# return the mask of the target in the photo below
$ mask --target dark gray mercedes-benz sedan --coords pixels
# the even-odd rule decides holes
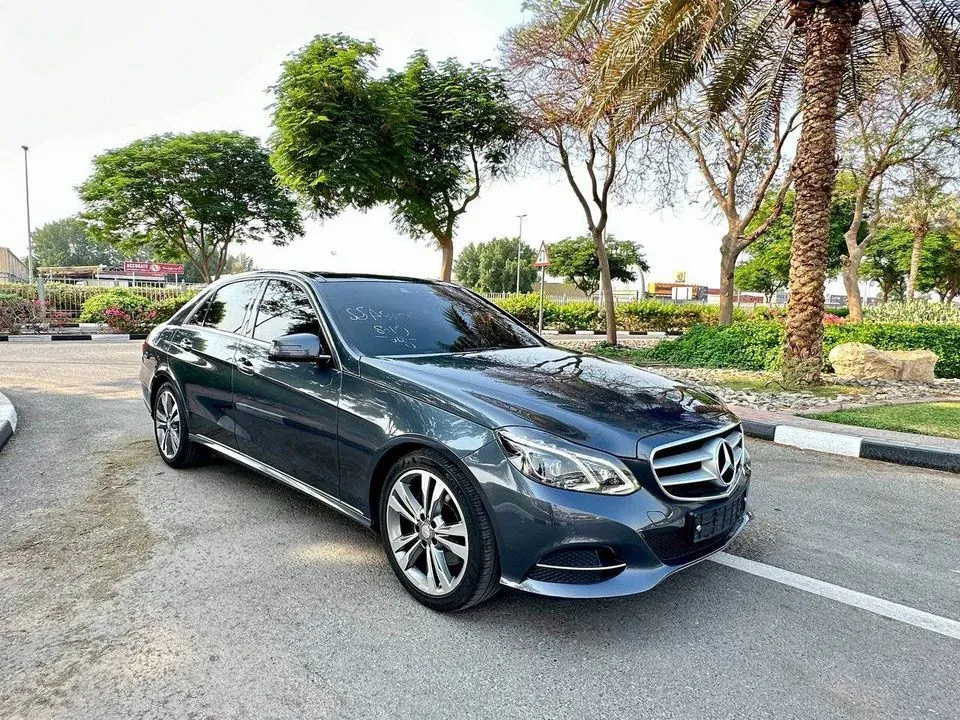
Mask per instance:
[[[210,450],[287,484],[377,530],[397,578],[416,599],[435,610],[461,610],[489,598],[501,584],[536,593],[575,598],[616,596],[647,591],[668,575],[723,548],[746,525],[750,463],[739,421],[712,395],[631,366],[552,346],[483,298],[453,284],[392,277],[296,272],[256,272],[219,281],[150,334],[143,347],[141,379],[162,460],[176,469],[193,465]]]

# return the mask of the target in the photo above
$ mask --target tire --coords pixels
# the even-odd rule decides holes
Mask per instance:
[[[421,449],[404,456],[391,468],[381,494],[379,511],[381,540],[389,562],[401,583],[416,600],[434,610],[444,612],[465,610],[492,597],[499,590],[500,570],[493,525],[480,498],[479,491],[459,467],[442,454],[431,449]],[[432,506],[428,514],[424,507],[424,477]]]
[[[179,469],[194,466],[205,457],[204,448],[189,440],[189,432],[186,421],[185,405],[176,386],[167,380],[158,388],[154,397],[152,412],[154,424],[154,436],[159,454],[165,463],[171,467]]]

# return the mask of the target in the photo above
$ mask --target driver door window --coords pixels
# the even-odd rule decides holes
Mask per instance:
[[[258,310],[253,329],[253,339],[269,343],[282,336],[299,333],[320,335],[320,323],[306,292],[296,284],[278,280],[270,280],[266,288]]]

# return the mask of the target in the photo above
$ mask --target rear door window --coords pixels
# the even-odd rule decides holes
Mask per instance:
[[[205,327],[212,328],[225,332],[235,334],[241,333],[246,315],[255,300],[260,283],[257,279],[232,283],[219,289],[211,299],[201,324]]]

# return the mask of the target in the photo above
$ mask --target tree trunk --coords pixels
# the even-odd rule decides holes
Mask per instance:
[[[452,237],[446,236],[441,236],[436,238],[442,254],[441,262],[440,281],[450,282],[452,278],[452,271],[454,250]]]
[[[859,271],[863,254],[859,249],[852,252],[848,256],[843,258],[843,281],[847,296],[847,303],[849,311],[848,321],[858,323],[863,321],[862,297],[859,286]]]
[[[911,258],[910,269],[907,282],[906,293],[906,302],[910,303],[914,302],[920,262],[923,246],[926,235],[926,231],[920,231],[915,233],[912,249]]]
[[[604,305],[606,330],[606,339],[609,344],[617,345],[617,333],[615,309],[610,271],[609,261],[604,243],[602,230],[594,229],[592,234],[599,263],[601,298]]]
[[[789,286],[790,287],[783,372],[787,383],[819,383],[821,373],[825,282],[828,253],[831,197],[837,170],[836,147],[837,107],[843,79],[845,59],[850,48],[852,31],[859,18],[859,3],[817,4],[799,19],[803,24],[806,45],[802,84],[803,125],[798,145],[794,171],[796,192]]]
[[[723,239],[721,246],[720,306],[719,317],[719,325],[723,326],[733,324],[733,309],[735,287],[734,283],[737,255],[733,246],[736,241],[736,237],[731,241],[728,236]]]

